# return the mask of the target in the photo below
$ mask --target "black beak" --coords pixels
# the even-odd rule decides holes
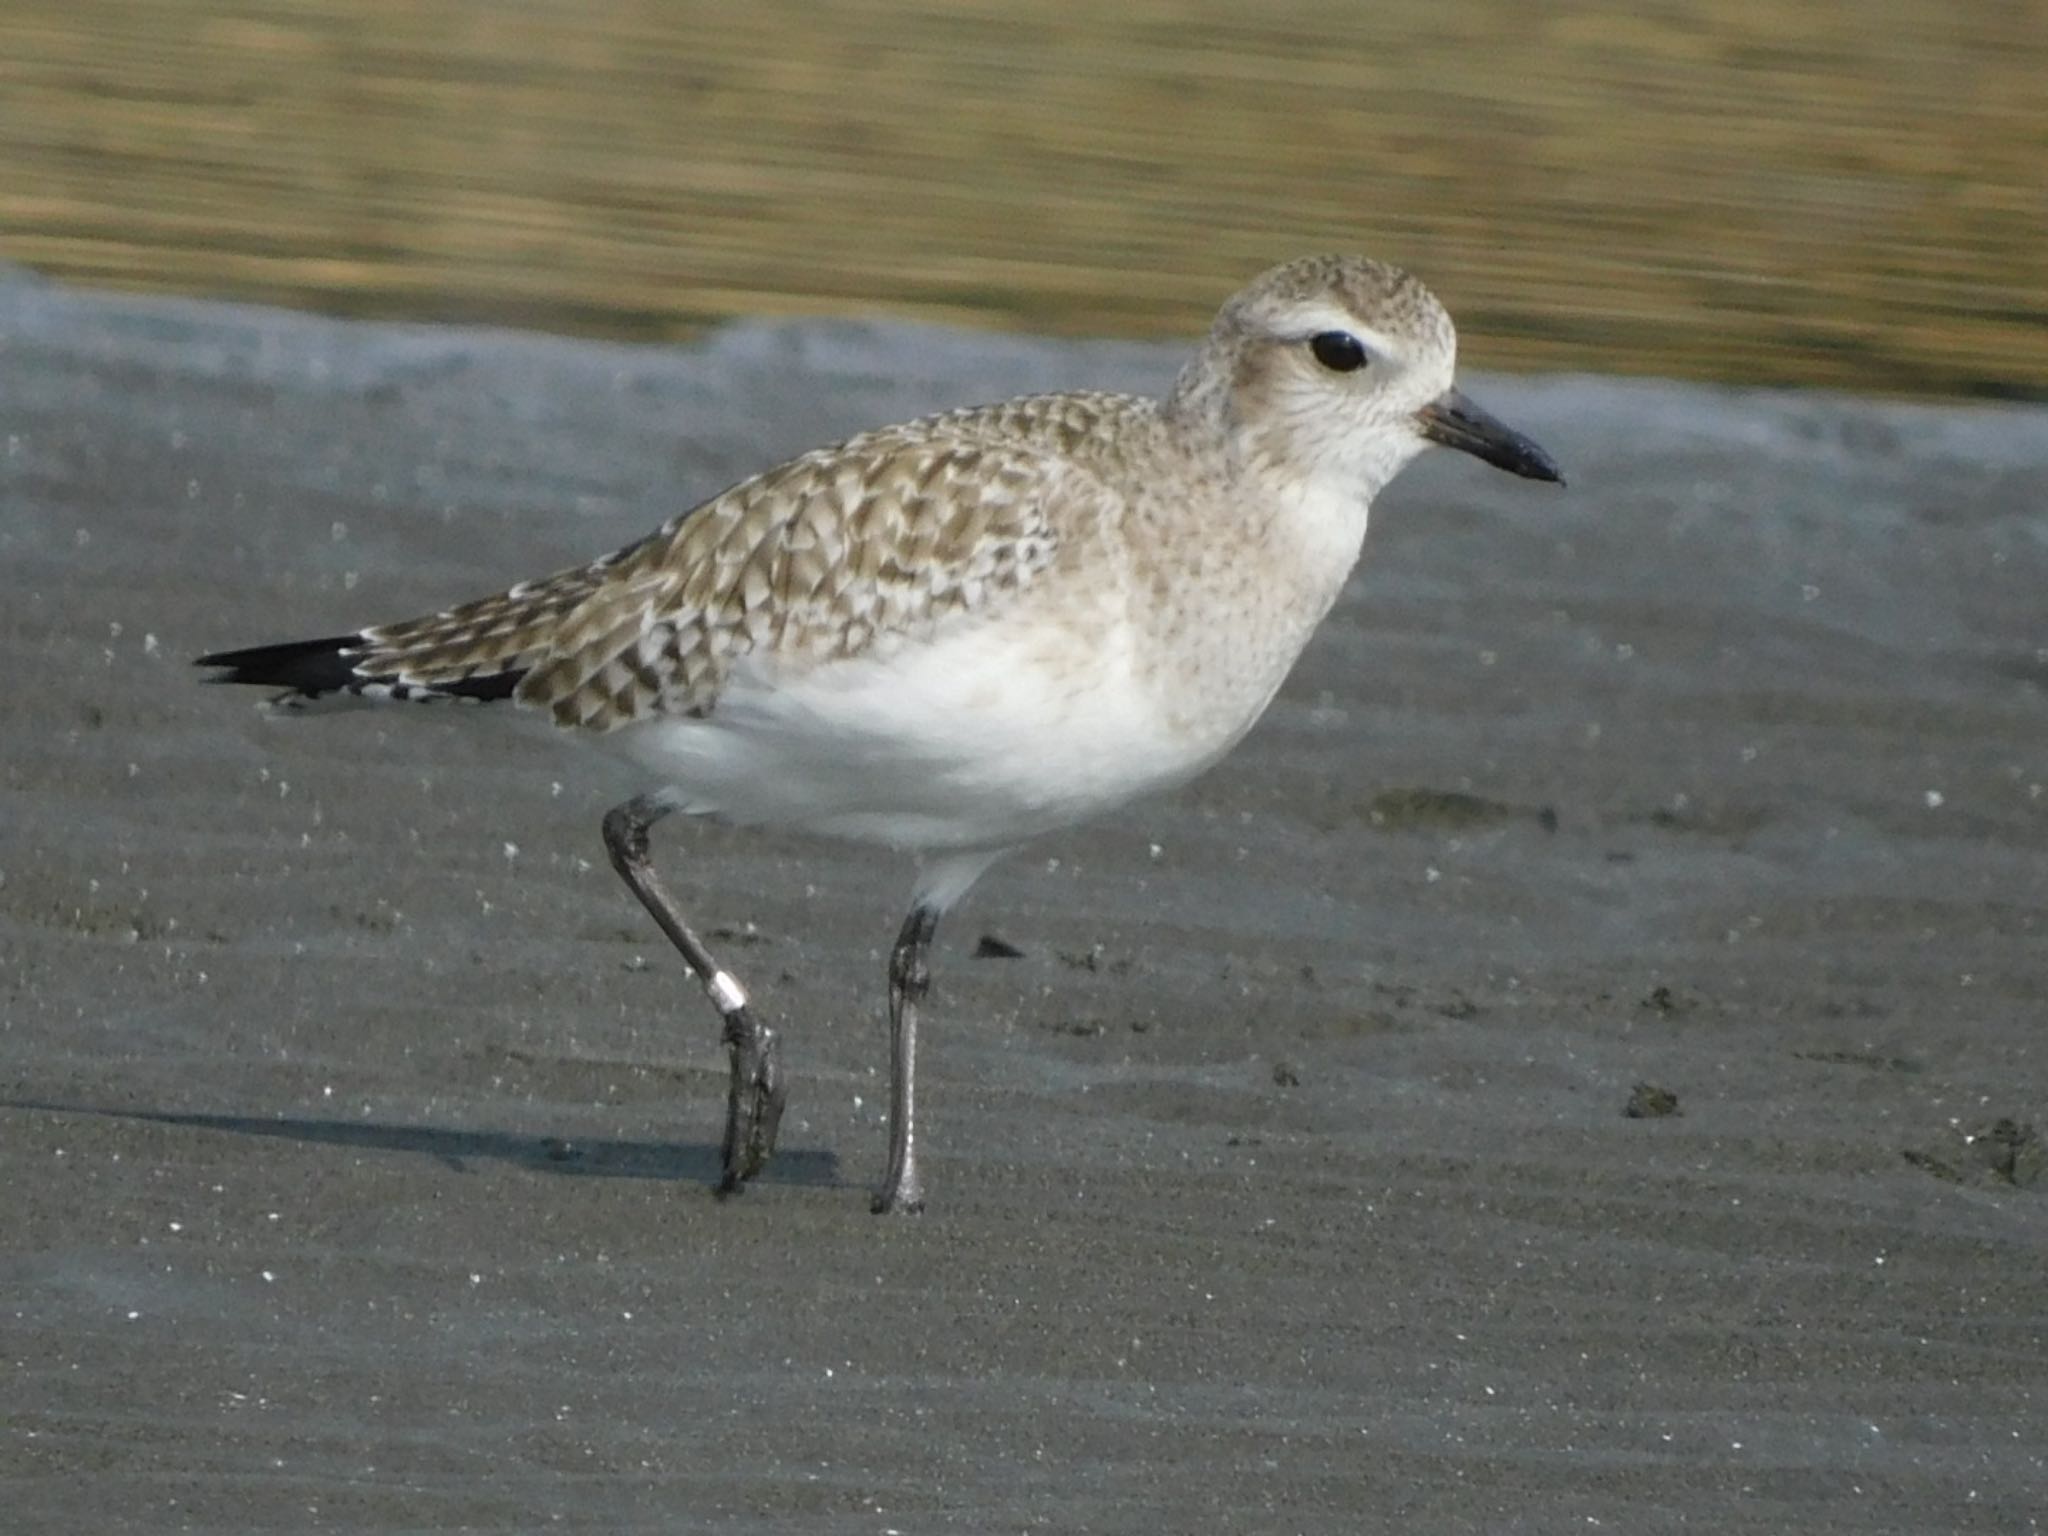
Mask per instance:
[[[1462,451],[1521,477],[1564,484],[1563,473],[1547,453],[1532,440],[1506,426],[1453,388],[1419,410],[1415,418],[1422,435],[1435,443]]]

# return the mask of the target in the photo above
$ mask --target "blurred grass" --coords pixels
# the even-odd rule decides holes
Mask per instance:
[[[486,320],[599,334],[665,338],[730,314],[874,311],[1067,334],[1186,335],[1246,276],[1271,261],[1318,248],[1362,249],[1417,269],[1449,302],[1474,364],[1837,386],[1886,393],[2048,398],[2048,0],[1854,0],[1823,6],[1765,0],[1535,6],[1504,0],[1164,4],[703,3],[699,0],[23,0],[0,9],[0,256],[86,283],[256,299],[359,315]]]

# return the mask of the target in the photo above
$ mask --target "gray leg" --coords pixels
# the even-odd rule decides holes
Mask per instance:
[[[604,838],[613,866],[670,939],[704,988],[724,1021],[723,1040],[731,1048],[731,1075],[719,1194],[733,1194],[764,1165],[772,1153],[786,1094],[779,1061],[779,1041],[774,1031],[756,1021],[747,1007],[747,996],[735,978],[721,968],[686,923],[676,903],[654,873],[648,858],[650,826],[670,812],[671,808],[643,795],[614,808],[604,817]]]
[[[888,1169],[870,1207],[875,1213],[914,1212],[923,1209],[923,1193],[914,1158],[914,1090],[917,1007],[929,988],[929,950],[940,915],[935,908],[919,905],[907,917],[890,957],[891,1088]]]

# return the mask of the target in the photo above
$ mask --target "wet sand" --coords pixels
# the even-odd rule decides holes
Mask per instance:
[[[1553,449],[1573,477],[1562,495],[1438,455],[1384,498],[1365,565],[1268,718],[1226,766],[1192,788],[1011,859],[942,930],[925,1064],[931,1212],[878,1222],[862,1195],[882,1159],[882,967],[909,873],[876,854],[713,828],[663,827],[658,852],[786,1037],[794,1084],[782,1158],[742,1200],[711,1198],[723,1066],[711,1015],[602,859],[597,817],[636,786],[594,754],[454,708],[265,719],[244,693],[198,687],[192,654],[402,616],[588,557],[782,453],[915,410],[1063,384],[1157,387],[1180,349],[995,338],[844,321],[738,325],[691,349],[646,349],[83,294],[0,279],[0,952],[0,1468],[11,1530],[2000,1531],[2035,1529],[2048,1480],[2047,1187],[2048,835],[2048,415],[1556,377],[1471,380],[1473,394]]]

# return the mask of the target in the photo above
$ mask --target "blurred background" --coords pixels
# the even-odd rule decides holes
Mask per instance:
[[[1606,6],[1467,0],[975,4],[602,0],[3,0],[0,20],[0,257],[77,283],[263,301],[351,315],[490,322],[615,337],[676,339],[728,315],[873,312],[1046,333],[1150,337],[1197,332],[1224,295],[1268,262],[1324,247],[1365,250],[1417,269],[1453,308],[1473,365],[1810,385],[1921,397],[2048,398],[2048,0],[1670,0]]]

